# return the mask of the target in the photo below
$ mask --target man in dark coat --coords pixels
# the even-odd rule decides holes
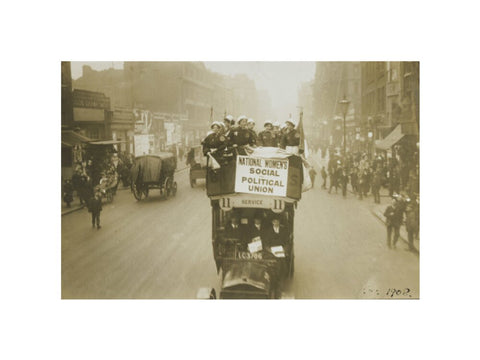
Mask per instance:
[[[225,238],[231,241],[228,245],[233,245],[238,244],[241,251],[246,251],[248,232],[248,228],[246,228],[246,225],[240,224],[240,219],[239,214],[233,213],[229,222],[225,227]]]
[[[338,180],[342,188],[342,193],[343,197],[346,197],[347,193],[348,177],[347,170],[346,172],[345,168],[339,168],[338,170],[339,174],[339,178]]]
[[[389,171],[389,194],[391,197],[395,193],[399,193],[400,189],[400,180],[398,171],[397,167],[392,167]]]
[[[380,202],[380,190],[382,181],[382,177],[381,168],[377,167],[374,174],[372,182],[372,192],[374,196],[374,202],[379,204]]]
[[[87,205],[88,201],[93,195],[93,189],[91,185],[91,181],[87,176],[86,174],[82,174],[80,177],[80,182],[78,194],[80,200],[80,204],[83,205],[83,204]]]
[[[357,194],[358,190],[358,169],[355,165],[354,167],[352,167],[350,175],[350,180],[352,188],[352,190],[354,194]]]
[[[91,212],[92,216],[92,227],[94,228],[96,224],[98,230],[99,229],[101,228],[100,223],[100,214],[102,210],[102,204],[101,195],[98,191],[90,201],[89,204],[89,212]]]
[[[265,243],[264,241],[266,247],[283,246],[284,250],[288,244],[288,232],[284,226],[280,225],[280,221],[279,217],[275,216],[272,220],[271,225],[266,231],[265,238],[266,236]]]
[[[266,233],[267,231],[264,223],[263,218],[261,213],[256,213],[253,218],[253,223],[248,226],[247,245],[246,245],[248,250],[248,243],[251,243],[260,239],[260,241],[262,245],[262,249],[265,249],[266,245],[265,241],[266,239]]]
[[[390,248],[396,248],[396,244],[398,240],[400,234],[399,233],[400,227],[403,221],[403,209],[399,202],[396,198],[393,198],[392,205],[388,206],[384,213],[386,219],[387,231],[387,246]],[[391,236],[393,230],[394,236],[393,245],[391,241]]]
[[[368,184],[369,178],[368,171],[367,169],[361,170],[363,169],[359,169],[358,186],[359,198],[361,201],[365,195],[366,197],[368,193],[369,183]]]
[[[67,179],[64,185],[63,192],[63,199],[69,209],[71,207],[71,203],[73,200],[73,186],[71,180]]]
[[[72,183],[73,189],[76,193],[78,197],[79,195],[79,194],[81,186],[81,170],[78,169],[73,173],[72,178]]]
[[[329,163],[329,170],[330,180],[329,193],[331,193],[332,187],[335,187],[335,191],[337,194],[339,181],[340,173],[340,165],[341,167],[340,161],[338,161],[332,166],[331,167]]]
[[[321,173],[321,175],[323,180],[322,189],[326,189],[327,171],[326,173],[325,166],[322,166]]]
[[[259,237],[263,240],[265,239],[265,235],[266,231],[263,222],[262,216],[259,214],[255,214],[254,218],[253,219],[253,224],[251,224],[249,231],[248,240],[250,241],[254,238]]]
[[[414,240],[418,233],[419,229],[419,208],[418,203],[415,198],[411,199],[407,199],[406,210],[405,208],[406,219],[405,223],[408,236],[408,243],[410,252],[416,250],[414,246]]]

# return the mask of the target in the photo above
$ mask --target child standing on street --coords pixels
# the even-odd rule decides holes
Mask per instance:
[[[100,223],[100,214],[102,210],[102,204],[101,195],[98,191],[90,201],[89,208],[89,212],[91,212],[92,216],[92,226],[94,229],[96,224],[98,230],[101,228]]]

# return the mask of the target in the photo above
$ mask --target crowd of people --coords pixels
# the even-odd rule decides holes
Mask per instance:
[[[376,154],[371,161],[366,153],[347,154],[346,158],[336,154],[330,155],[327,167],[322,167],[321,172],[323,180],[322,188],[327,189],[327,177],[329,181],[329,185],[328,190],[330,194],[333,188],[337,193],[339,188],[342,190],[342,195],[346,198],[349,183],[352,193],[361,200],[371,194],[375,203],[380,203],[380,188],[387,188],[390,196],[403,192],[411,198],[417,198],[419,191],[418,166],[414,169],[409,169],[406,177],[401,175],[405,173],[406,168],[395,158],[384,158],[382,155]]]
[[[133,156],[124,152],[114,153],[112,157],[104,159],[104,161],[97,163],[91,158],[84,162],[80,161],[76,162],[71,179],[66,179],[62,184],[62,199],[68,208],[77,195],[80,205],[85,205],[92,214],[92,226],[100,229],[100,216],[102,199],[105,194],[106,189],[113,189],[115,192],[120,180],[122,181],[124,186],[129,186],[131,170],[134,163]]]
[[[388,206],[384,214],[387,226],[387,246],[394,249],[398,240],[401,225],[405,225],[408,235],[409,250],[414,250],[414,240],[418,239],[419,229],[419,172],[418,164],[415,168],[409,167],[395,157],[385,158],[381,154],[376,154],[371,161],[366,153],[349,154],[345,157],[331,153],[326,170],[324,165],[321,170],[321,175],[323,180],[322,188],[327,190],[327,179],[329,194],[334,190],[337,194],[340,187],[342,196],[346,198],[349,189],[360,201],[371,194],[375,204],[381,204],[380,192],[382,188],[388,189],[388,195],[392,200],[392,204]]]
[[[288,120],[281,126],[278,122],[265,121],[263,130],[257,133],[254,120],[243,115],[239,116],[236,123],[232,115],[228,115],[221,121],[215,121],[211,124],[210,131],[202,142],[203,150],[204,155],[211,154],[227,156],[233,153],[234,149],[239,150],[245,147],[276,147],[284,149],[292,153],[299,154],[303,152],[300,146],[300,135],[296,129],[293,120]]]

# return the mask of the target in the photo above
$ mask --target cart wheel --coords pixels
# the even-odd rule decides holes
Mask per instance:
[[[131,189],[137,201],[139,201],[141,200],[144,193],[144,191],[140,190],[135,183],[136,182],[132,182],[131,187]]]
[[[177,183],[175,182],[173,182],[172,187],[172,195],[175,196],[176,196],[177,188]]]

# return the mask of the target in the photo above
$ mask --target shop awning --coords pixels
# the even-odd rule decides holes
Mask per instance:
[[[66,130],[61,132],[61,142],[63,146],[68,146],[72,147],[75,145],[81,144],[83,143],[87,143],[91,141],[91,139],[75,132],[71,130]]]
[[[386,150],[390,148],[401,140],[401,139],[406,135],[402,134],[401,125],[397,125],[393,131],[385,138],[381,140],[377,140],[375,144],[376,148],[383,150]]]

